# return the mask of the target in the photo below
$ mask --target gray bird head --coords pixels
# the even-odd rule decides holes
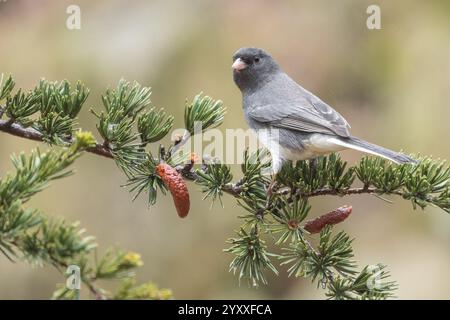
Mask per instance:
[[[273,58],[268,53],[262,49],[256,48],[240,48],[233,56],[233,62],[232,66],[233,72],[233,78],[236,84],[240,89],[242,91],[252,90],[257,89],[265,83],[270,80],[271,77],[280,71],[280,68]]]

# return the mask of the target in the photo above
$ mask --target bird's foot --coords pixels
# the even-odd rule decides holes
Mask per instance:
[[[314,158],[309,160],[310,162],[311,173],[313,177],[316,176],[317,172],[318,162],[318,158]]]
[[[267,189],[267,191],[266,206],[265,204],[266,209],[271,207],[271,202],[276,191],[276,180],[277,179],[273,178]]]
[[[269,185],[267,189],[267,198],[272,198],[276,190],[276,184],[277,184],[275,180],[273,180]]]

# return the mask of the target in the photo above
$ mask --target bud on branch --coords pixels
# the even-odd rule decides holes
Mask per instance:
[[[161,177],[165,185],[170,191],[172,195],[175,206],[179,217],[183,218],[187,216],[189,212],[190,204],[189,194],[186,183],[182,176],[176,169],[165,163],[161,163],[156,166],[156,171],[157,175]]]
[[[335,210],[325,214],[317,218],[307,221],[304,227],[305,231],[306,230],[312,234],[319,233],[322,229],[328,225],[333,225],[339,223],[343,221],[351,214],[352,210],[352,206],[344,206],[340,207]]]

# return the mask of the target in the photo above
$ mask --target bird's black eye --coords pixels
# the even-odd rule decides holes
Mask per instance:
[[[261,62],[260,61],[260,59],[261,58],[258,57],[254,58],[254,62],[257,63]]]

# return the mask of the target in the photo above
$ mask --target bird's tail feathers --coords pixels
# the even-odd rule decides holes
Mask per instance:
[[[399,164],[413,163],[417,163],[417,161],[410,157],[404,154],[396,152],[354,137],[343,138],[341,137],[337,138],[337,136],[333,141],[333,142],[343,147],[356,150],[381,157]]]

